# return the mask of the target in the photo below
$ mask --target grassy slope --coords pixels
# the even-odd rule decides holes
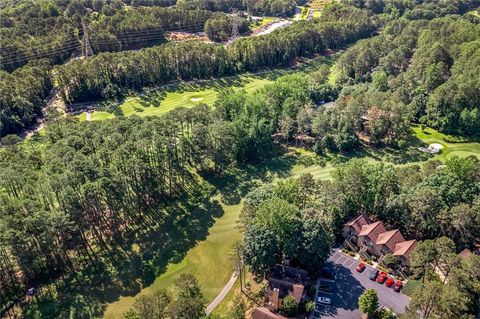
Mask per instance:
[[[476,142],[462,143],[449,143],[445,141],[446,135],[435,130],[430,128],[427,128],[422,131],[418,125],[413,128],[416,136],[426,144],[437,143],[442,144],[444,147],[440,153],[434,156],[434,159],[442,160],[443,161],[453,156],[466,157],[471,155],[480,156],[480,143]]]
[[[230,205],[222,204],[225,214],[221,217],[216,219],[216,223],[209,229],[209,234],[207,238],[189,251],[184,259],[178,263],[169,265],[166,272],[156,279],[152,285],[144,289],[136,296],[122,297],[117,301],[108,305],[104,318],[108,319],[121,318],[124,312],[128,310],[137,296],[150,293],[156,289],[171,287],[173,280],[183,273],[190,273],[195,275],[201,284],[202,290],[209,301],[213,300],[229,279],[233,269],[227,257],[230,250],[234,243],[242,238],[241,232],[237,227],[237,221],[243,204]],[[241,178],[250,183],[253,178],[260,182],[265,179],[272,180],[289,176],[298,176],[303,173],[310,172],[315,178],[330,179],[330,174],[333,168],[330,164],[323,167],[317,165],[305,166],[301,160],[310,157],[313,153],[303,152],[302,153],[285,157],[283,162],[268,163],[261,168],[267,177],[262,178],[248,173]],[[287,171],[283,171],[285,167]]]
[[[119,107],[124,116],[136,115],[141,116],[160,116],[178,107],[192,107],[201,103],[212,105],[215,101],[220,90],[230,87],[237,89],[244,89],[248,92],[253,92],[272,82],[277,78],[283,75],[300,71],[306,71],[317,68],[320,64],[332,64],[334,57],[320,57],[310,60],[305,60],[303,64],[296,67],[267,71],[257,74],[248,74],[213,80],[208,80],[195,83],[191,82],[184,82],[179,85],[150,90],[149,92],[126,97]],[[91,120],[103,120],[115,117],[112,113],[101,111],[94,111],[91,115]],[[86,115],[83,113],[77,116],[82,121],[86,121]]]
[[[267,78],[252,76],[240,76],[238,81],[234,81],[232,85],[224,85],[216,87],[209,87],[201,88],[191,85],[184,84],[180,90],[170,91],[157,90],[138,96],[130,96],[125,99],[123,103],[119,106],[124,116],[136,115],[141,116],[160,116],[178,107],[184,107],[189,108],[202,103],[212,105],[216,100],[219,88],[224,88],[231,86],[237,89],[243,88],[248,92],[254,91],[274,81]],[[95,111],[91,115],[91,120],[103,120],[113,118],[115,115],[109,112]],[[87,116],[83,113],[78,116],[81,121],[85,121]]]

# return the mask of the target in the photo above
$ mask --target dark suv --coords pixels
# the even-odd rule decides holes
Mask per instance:
[[[377,277],[379,273],[380,272],[376,269],[372,269],[371,271],[370,269],[369,275],[369,279],[373,281],[376,280]]]

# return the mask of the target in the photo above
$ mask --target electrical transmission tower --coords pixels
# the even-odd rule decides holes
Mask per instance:
[[[233,12],[231,20],[232,31],[231,34],[231,40],[234,41],[238,38],[240,34],[239,34],[238,15],[237,10],[233,8]]]
[[[92,56],[93,54],[93,50],[91,46],[89,38],[88,29],[84,21],[82,20],[83,37],[82,42],[82,55],[85,57]]]

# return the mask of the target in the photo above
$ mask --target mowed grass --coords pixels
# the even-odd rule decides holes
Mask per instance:
[[[106,319],[122,318],[124,313],[131,307],[138,296],[151,293],[157,289],[170,289],[175,279],[182,273],[189,273],[196,276],[206,297],[209,302],[214,299],[228,281],[233,271],[233,266],[228,257],[234,243],[242,239],[242,234],[238,226],[239,217],[243,204],[229,205],[222,203],[224,215],[216,219],[215,223],[209,230],[209,234],[205,240],[200,242],[190,250],[181,262],[169,265],[166,272],[155,279],[153,284],[145,288],[138,295],[122,297],[117,301],[109,304],[104,315]],[[314,154],[310,152],[289,152],[284,158],[288,166],[279,165],[286,168],[286,172],[280,171],[273,165],[278,165],[278,162],[265,164],[264,170],[269,172],[264,176],[272,176],[274,180],[289,177],[297,177],[304,173],[310,172],[316,178],[331,179],[332,166],[327,164],[324,168],[315,164],[306,166],[305,164]],[[259,184],[263,181],[260,177],[254,177],[248,174],[243,177],[247,183],[256,178]]]
[[[160,116],[165,114],[178,107],[183,107],[190,108],[199,104],[204,104],[213,105],[217,98],[218,93],[222,88],[232,87],[235,89],[244,89],[248,92],[254,91],[268,84],[273,83],[273,79],[250,75],[240,76],[236,80],[226,83],[233,83],[224,85],[206,85],[202,88],[201,86],[186,83],[181,85],[178,89],[171,90],[165,89],[154,90],[140,95],[126,97],[124,101],[118,106],[123,116],[129,116],[133,115],[142,116]],[[110,119],[116,117],[113,113],[101,111],[92,112],[90,120],[101,120]],[[86,121],[86,115],[85,112],[78,116],[80,121]]]
[[[182,273],[189,273],[195,275],[199,281],[203,292],[209,301],[213,299],[223,287],[228,280],[233,270],[233,268],[228,258],[228,253],[235,242],[241,239],[241,232],[236,226],[242,204],[236,205],[223,205],[224,211],[224,215],[216,220],[215,224],[210,229],[207,238],[189,251],[186,256],[181,262],[169,265],[166,272],[157,278],[152,285],[143,289],[137,296],[122,297],[117,301],[108,305],[104,317],[113,319],[122,318],[124,313],[133,305],[135,298],[141,295],[149,294],[158,289],[171,288],[175,279]]]
[[[304,71],[307,72],[316,69],[322,64],[326,64],[331,65],[336,57],[320,57],[304,61],[300,64],[290,68],[273,70],[269,70],[256,74],[247,74],[211,80],[207,80],[195,82],[183,82],[178,84],[150,90],[144,93],[127,96],[118,106],[117,114],[119,113],[123,116],[129,116],[133,115],[142,116],[160,116],[178,107],[183,107],[190,108],[199,104],[213,105],[217,99],[218,93],[221,89],[231,88],[238,90],[243,89],[248,93],[254,92],[268,84],[272,83],[279,77],[287,74]],[[112,112],[98,110],[91,112],[90,120],[104,120],[114,118],[116,115]],[[81,121],[86,121],[86,113],[84,112],[76,117]]]
[[[444,147],[439,154],[435,155],[433,159],[436,159],[444,161],[452,157],[452,156],[465,157],[473,155],[474,156],[480,157],[480,143],[476,142],[454,143],[449,143],[445,141],[446,135],[435,130],[431,128],[425,128],[423,131],[420,126],[414,126],[413,129],[417,138],[427,145],[429,144],[436,143],[440,144]]]

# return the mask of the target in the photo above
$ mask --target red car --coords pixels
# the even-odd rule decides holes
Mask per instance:
[[[379,276],[377,277],[376,282],[382,284],[383,284],[387,277],[387,273],[385,272],[381,272]]]
[[[361,273],[362,272],[364,271],[366,267],[364,263],[359,263],[356,268],[356,271]]]
[[[401,288],[402,290],[403,285],[402,281],[398,280],[393,287],[393,290],[396,292],[400,292]]]
[[[396,282],[395,281],[393,278],[387,278],[386,282],[385,283],[386,286],[389,287],[394,286],[392,285]]]

